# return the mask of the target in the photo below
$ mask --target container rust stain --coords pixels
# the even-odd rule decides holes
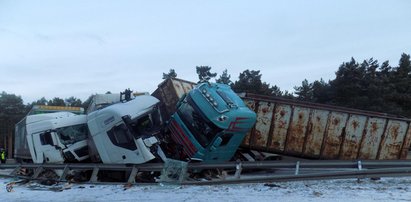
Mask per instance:
[[[381,143],[382,136],[384,132],[385,122],[386,124],[386,119],[380,118],[369,118],[363,139],[363,140],[360,146],[360,151],[358,157],[360,159],[377,159],[377,155],[380,143]]]
[[[405,137],[404,136],[404,141],[401,153],[399,158],[402,159],[406,159],[408,154],[409,149],[411,144],[411,124],[409,124],[408,127],[408,131]]]
[[[250,137],[252,137],[251,143],[252,142],[253,147],[264,148],[266,147],[268,139],[271,123],[272,116],[274,105],[267,102],[260,101],[259,104],[257,112],[257,118],[255,126],[254,134]]]
[[[324,134],[326,129],[328,114],[331,112],[324,110],[314,110],[313,113],[311,120],[309,122],[309,130],[307,134],[307,139],[305,147],[304,156],[306,156],[312,158],[319,158],[322,144],[323,142]]]
[[[291,154],[302,154],[302,151],[304,143],[306,132],[308,122],[309,118],[310,109],[306,108],[299,107],[295,107],[291,123],[289,127],[290,127],[287,135],[286,152],[290,153]]]
[[[282,104],[279,104],[275,109],[274,119],[271,124],[273,128],[272,133],[270,134],[272,138],[270,143],[269,146],[269,151],[278,152],[283,152],[284,150],[287,133],[290,122],[291,112],[291,106]]]
[[[340,148],[340,144],[342,143],[342,134],[348,118],[348,114],[344,113],[334,112],[332,112],[330,118],[328,126],[326,133],[323,150],[321,154],[321,158],[328,159],[338,159],[339,152]]]
[[[250,145],[250,141],[252,134],[252,133],[255,129],[255,125],[254,128],[248,132],[244,139],[242,143],[242,146],[248,147]],[[244,99],[245,104],[253,111],[255,111],[256,103],[254,100],[248,99]]]
[[[398,121],[394,121],[390,120],[387,125],[386,130],[384,134],[384,138],[382,142],[381,149],[379,152],[379,159],[393,159],[398,157],[401,152],[401,149],[403,141],[407,131],[408,125],[407,123]]]
[[[181,84],[180,81],[176,80],[172,80],[174,88],[178,96],[178,97],[182,97],[185,93],[184,89]]]
[[[359,122],[358,122],[354,120],[350,125],[351,125],[353,130],[357,130],[358,126],[359,126]]]
[[[361,139],[365,128],[367,118],[366,116],[356,115],[351,115],[348,121],[348,122],[345,133],[345,137],[344,142],[342,146],[340,155],[340,159],[347,160],[354,159],[356,158],[358,154],[358,150],[360,146]]]
[[[195,84],[191,83],[181,82],[182,88],[185,93],[187,93],[193,89],[194,85]]]

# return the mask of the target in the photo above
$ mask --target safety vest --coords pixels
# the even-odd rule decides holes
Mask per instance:
[[[1,159],[4,160],[5,158],[5,152],[1,152]]]

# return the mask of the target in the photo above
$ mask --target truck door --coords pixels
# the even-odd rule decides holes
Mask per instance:
[[[64,159],[61,153],[61,148],[54,145],[59,145],[57,144],[56,144],[53,137],[54,133],[54,132],[47,131],[36,135],[39,138],[32,138],[35,142],[35,147],[36,153],[37,158],[36,163],[44,163],[42,162],[49,163],[59,163],[64,162]]]
[[[237,148],[231,144],[230,143],[231,138],[232,140],[233,134],[231,133],[220,132],[212,142],[209,147],[210,155],[210,160],[217,161],[221,161],[221,159],[227,160]]]

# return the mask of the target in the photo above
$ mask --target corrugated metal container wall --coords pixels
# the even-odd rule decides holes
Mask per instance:
[[[180,79],[174,78],[172,79],[167,79],[158,85],[158,87],[152,94],[152,95],[161,101],[162,105],[161,104],[161,109],[163,116],[167,121],[176,110],[176,105],[180,98],[186,93],[190,91],[194,87],[195,83],[187,81]]]
[[[291,100],[279,98],[248,94],[242,97],[246,104],[257,113],[257,121],[255,126],[244,140],[242,146],[246,148],[306,158],[319,159],[342,159],[346,160],[357,159],[405,159],[411,142],[410,119],[399,118],[380,113],[370,112],[339,107]]]
[[[15,129],[14,140],[15,138],[14,151],[14,158],[19,159],[31,159],[31,156],[27,141],[26,120],[26,118],[23,118],[21,121],[16,124]]]

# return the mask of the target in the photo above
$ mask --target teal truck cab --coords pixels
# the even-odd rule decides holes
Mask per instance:
[[[170,118],[166,128],[169,130],[169,135],[172,140],[171,143],[178,152],[170,152],[168,153],[180,155],[177,158],[183,160],[197,160],[209,163],[227,161],[231,159],[237,150],[246,135],[256,122],[256,114],[246,106],[240,97],[232,91],[230,87],[224,84],[212,83],[207,82],[194,85],[192,89],[185,89],[187,92],[181,96],[176,106],[175,111]],[[189,86],[186,81],[173,79],[170,83],[176,88],[183,86]],[[179,86],[177,82],[181,82]],[[176,89],[175,92],[180,91]],[[176,158],[175,156],[170,158]]]

